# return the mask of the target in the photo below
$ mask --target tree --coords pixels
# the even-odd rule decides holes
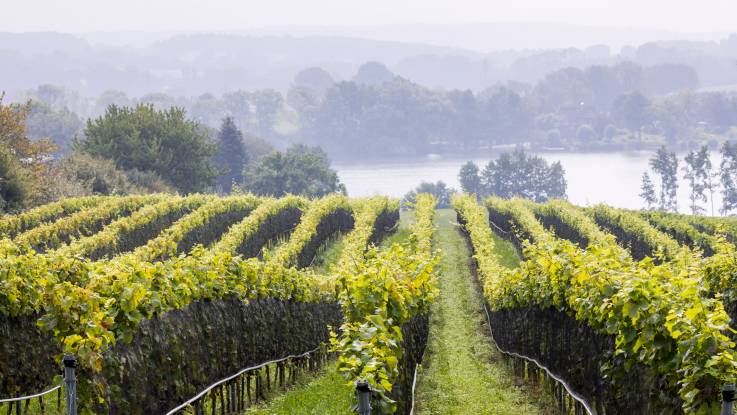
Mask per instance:
[[[29,205],[33,206],[50,201],[48,197],[49,177],[48,172],[52,155],[58,148],[49,139],[31,140],[26,134],[26,120],[30,107],[30,103],[23,105],[3,105],[4,94],[0,93],[0,195],[2,199],[0,209],[11,210],[17,210]]]
[[[636,132],[638,139],[641,139],[641,127],[646,124],[649,118],[648,113],[648,109],[650,102],[647,98],[638,92],[632,92],[618,97],[614,102],[612,108],[612,117],[618,122],[628,128],[631,132]]]
[[[691,66],[683,64],[661,64],[644,68],[643,75],[643,91],[652,95],[665,95],[671,92],[693,89],[697,89],[699,86],[698,74]]]
[[[594,141],[596,138],[596,132],[589,124],[584,124],[579,126],[576,132],[576,138],[580,141],[587,143]]]
[[[4,148],[0,146],[0,212],[14,212],[19,210],[23,207],[27,197],[28,187],[25,175],[17,159],[8,151]]]
[[[722,187],[722,207],[720,210],[722,214],[727,214],[737,208],[737,142],[731,142],[727,141],[723,145],[721,149],[722,160],[720,166],[720,180]]]
[[[246,134],[244,137],[243,143],[247,157],[247,162],[251,162],[262,157],[267,155],[274,151],[274,147],[267,141],[261,138],[253,136]]]
[[[545,138],[545,144],[549,147],[560,147],[562,144],[560,131],[557,129],[552,129],[547,132]]]
[[[173,192],[172,188],[153,172],[143,172],[135,170],[124,171],[116,167],[114,160],[94,158],[82,153],[73,153],[59,161],[51,171],[54,179],[53,192],[53,198],[70,197],[90,195],[114,195],[139,194],[165,192]]]
[[[282,96],[279,92],[272,90],[265,90],[250,93],[251,103],[255,109],[255,115],[258,125],[257,129],[254,132],[260,137],[267,138],[276,136],[275,129],[279,115],[284,105],[284,100]]]
[[[403,201],[409,203],[415,203],[417,194],[426,193],[431,194],[436,198],[437,208],[443,209],[451,207],[450,201],[453,194],[456,193],[456,190],[448,187],[442,180],[435,183],[424,181],[413,190],[409,192],[403,197]]]
[[[678,160],[674,152],[668,152],[665,146],[661,146],[650,160],[649,163],[651,167],[660,177],[659,210],[677,212],[677,196],[678,180],[677,176],[678,168]]]
[[[243,178],[243,171],[248,160],[244,147],[242,134],[233,121],[232,117],[226,117],[223,122],[218,135],[217,150],[213,158],[214,166],[220,169],[220,174],[217,180],[217,184],[221,187],[224,192],[229,193],[234,182],[241,183]]]
[[[714,182],[715,174],[713,171],[713,167],[710,158],[709,148],[704,144],[698,151],[697,156],[700,160],[702,160],[700,164],[701,168],[697,173],[698,178],[704,190],[709,192],[709,200],[711,204],[711,215],[714,216],[714,193],[716,185]]]
[[[617,134],[617,129],[614,125],[610,124],[605,127],[604,132],[604,136],[605,140],[611,142]]]
[[[565,171],[560,161],[557,161],[552,163],[547,171],[543,170],[542,174],[548,174],[547,179],[544,183],[544,191],[547,193],[546,198],[565,199],[566,197],[567,182],[565,178]]]
[[[114,90],[109,90],[102,93],[97,99],[94,105],[93,114],[96,115],[103,114],[107,109],[109,107],[113,105],[121,107],[127,107],[133,104],[132,100],[127,95],[125,92]]]
[[[488,138],[489,144],[510,143],[515,143],[527,138],[534,124],[533,114],[525,104],[521,96],[510,89],[502,87],[495,90],[487,92],[487,98],[480,104],[482,137]]]
[[[244,173],[243,187],[248,191],[261,195],[268,195],[279,197],[289,194],[295,194],[313,197],[321,197],[334,192],[346,193],[345,185],[341,184],[336,172],[330,168],[330,161],[324,151],[318,147],[312,147],[299,144],[290,146],[285,152],[273,152],[247,167]]]
[[[209,163],[216,147],[209,143],[207,135],[197,123],[187,119],[184,110],[176,107],[163,111],[156,111],[152,105],[142,104],[132,108],[111,105],[103,116],[93,120],[88,120],[83,139],[75,143],[75,149],[97,158],[106,158],[114,160],[118,168],[125,170],[153,171],[180,191],[186,193],[201,191],[214,184],[216,173]]]
[[[542,157],[529,155],[522,150],[516,150],[511,153],[502,153],[498,159],[490,161],[481,173],[481,192],[484,196],[489,195],[495,195],[506,198],[519,197],[541,202],[556,198],[562,199],[566,198],[567,183],[565,179],[565,172],[559,161],[549,165]]]
[[[707,189],[713,198],[713,188],[711,168],[711,163],[707,146],[703,146],[697,151],[691,151],[684,158],[685,164],[683,168],[684,178],[688,181],[690,188],[690,195],[689,195],[691,211],[693,215],[703,214],[706,210],[696,203],[700,201],[705,203],[708,199],[705,192]],[[713,213],[713,200],[712,202],[712,215]]]
[[[690,127],[700,120],[694,118],[693,110],[689,107],[692,101],[692,94],[686,92],[678,94],[672,94],[662,98],[654,103],[649,110],[654,120],[653,125],[665,136],[667,143],[675,143],[679,138],[687,135]]]
[[[65,108],[59,109],[55,109],[48,105],[40,101],[32,101],[29,110],[26,120],[26,129],[28,136],[34,139],[50,138],[59,148],[61,153],[65,153],[70,150],[73,138],[83,129],[84,123],[77,114],[71,112]]]
[[[461,167],[459,175],[459,180],[463,191],[470,194],[475,194],[480,197],[481,189],[481,180],[479,176],[479,167],[470,160]]]
[[[652,210],[655,205],[656,205],[658,200],[656,195],[654,186],[652,182],[648,173],[644,172],[642,177],[641,192],[639,195],[644,200],[646,204],[647,210]]]
[[[697,160],[695,151],[690,151],[684,158],[685,163],[682,169],[684,174],[683,178],[689,183],[689,188],[690,192],[689,197],[690,204],[689,207],[693,215],[698,215],[703,213],[703,207],[699,206],[697,202],[706,198],[705,194],[698,181],[696,171],[700,168]]]
[[[319,95],[323,95],[326,90],[332,86],[335,82],[331,75],[323,69],[318,67],[310,67],[297,73],[294,78],[294,85],[300,87],[307,88],[315,92]]]
[[[383,64],[379,62],[371,61],[360,66],[356,74],[353,79],[353,81],[360,84],[373,85],[379,85],[383,83],[392,81],[396,76]]]

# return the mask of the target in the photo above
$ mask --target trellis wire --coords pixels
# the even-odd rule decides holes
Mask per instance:
[[[76,358],[71,355],[65,355],[63,359],[64,371],[64,378],[62,382],[55,386],[45,391],[35,394],[20,397],[0,399],[0,407],[7,403],[8,404],[7,413],[9,415],[13,413],[13,407],[15,407],[15,415],[28,414],[29,407],[33,400],[37,398],[39,407],[42,414],[47,412],[43,399],[44,396],[57,392],[56,411],[61,413],[61,392],[63,385],[65,390],[65,409],[64,413],[67,415],[77,415],[76,380]],[[23,408],[23,402],[25,402],[25,408]],[[49,401],[50,406],[52,401]]]
[[[489,221],[489,222],[496,230],[496,232],[499,232],[506,236],[513,235],[513,233],[505,230],[501,228],[492,221]]]
[[[411,404],[410,415],[414,415],[415,405],[415,395],[417,376],[417,367],[420,365],[416,365],[415,367],[412,386],[411,395]]]
[[[0,404],[15,402],[20,401],[29,400],[43,396],[51,393],[61,388],[63,384],[59,383],[61,384],[57,385],[46,391],[31,395],[13,398],[0,399]]]
[[[40,407],[42,408],[42,414],[45,408],[43,400],[43,397],[57,391],[57,412],[61,411],[61,389],[63,385],[63,382],[46,391],[31,395],[12,398],[0,399],[0,407],[2,407],[6,404],[8,404],[7,410],[7,414],[12,414],[15,406],[15,415],[27,414],[29,406],[33,399],[38,398]],[[25,401],[25,411],[22,407]]]
[[[261,377],[261,368],[266,370],[267,387],[271,389],[271,377],[269,373],[269,365],[277,364],[277,371],[275,375],[275,387],[278,378],[279,386],[284,385],[285,369],[284,363],[293,360],[299,364],[304,358],[309,358],[312,354],[316,355],[312,360],[308,360],[309,370],[317,369],[325,357],[318,356],[320,351],[324,349],[324,344],[311,350],[298,355],[291,355],[278,359],[269,361],[243,369],[234,374],[212,384],[182,404],[169,411],[166,415],[173,415],[194,406],[196,414],[204,414],[203,402],[210,393],[214,392],[212,399],[212,411],[214,415],[219,395],[221,403],[221,413],[230,413],[235,413],[245,406],[245,395],[251,402],[251,372],[258,371],[255,381],[254,400],[258,400],[259,396],[263,397],[263,381]],[[242,378],[240,382],[232,382],[245,374],[247,377],[245,386]],[[289,372],[289,378],[295,379],[295,368]],[[228,389],[227,394],[223,387],[225,385]]]
[[[489,311],[486,303],[484,300],[484,309],[489,327],[490,337],[496,349],[500,351],[501,353],[514,358],[518,358],[532,363],[544,371],[547,375],[558,383],[563,386],[568,395],[581,405],[588,415],[597,415],[596,411],[582,396],[577,393],[561,378],[552,373],[550,370],[536,359],[513,352],[506,351],[499,346],[494,337],[492,329]],[[504,230],[497,226],[493,221],[489,220],[489,224],[494,228],[497,234],[501,233],[505,239],[510,238],[513,233]],[[463,225],[456,223],[454,224],[463,230]],[[562,396],[555,397],[560,401]]]
[[[502,353],[512,357],[522,359],[530,362],[546,372],[548,376],[563,386],[568,395],[584,408],[588,415],[597,415],[596,411],[582,396],[577,393],[561,378],[552,373],[550,370],[536,359],[513,352],[509,352],[504,350],[499,346],[494,337],[491,328],[491,321],[487,305],[484,301],[484,310],[487,318],[487,322],[489,325],[491,339],[495,347]],[[562,397],[560,395],[556,398],[560,401]]]

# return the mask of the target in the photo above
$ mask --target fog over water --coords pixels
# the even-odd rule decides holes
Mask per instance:
[[[619,207],[637,209],[644,207],[642,199],[638,196],[640,192],[641,178],[644,171],[649,170],[648,159],[653,156],[653,151],[640,151],[636,152],[604,153],[569,153],[565,152],[541,153],[540,155],[550,162],[561,161],[566,173],[568,199],[578,205],[588,206],[599,203],[605,203]],[[452,187],[460,189],[458,174],[460,167],[470,158],[456,157],[428,157],[398,162],[386,162],[334,164],[342,182],[346,185],[349,195],[354,196],[367,196],[377,194],[385,194],[395,197],[400,197],[423,181],[443,181]],[[686,213],[689,205],[687,184],[682,178],[683,154],[679,154],[679,175],[678,204],[679,212]],[[472,159],[481,169],[491,159],[497,157],[495,155],[484,158],[473,157]],[[714,169],[718,168],[719,162],[718,153],[712,153],[711,159]],[[716,215],[722,199],[721,198],[717,190],[714,202]],[[650,171],[651,177],[657,187],[657,177]],[[710,212],[711,206],[706,202],[703,206]]]

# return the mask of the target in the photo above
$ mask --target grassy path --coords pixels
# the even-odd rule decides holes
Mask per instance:
[[[343,250],[344,245],[343,241],[346,234],[340,233],[331,238],[327,243],[327,246],[318,252],[312,262],[311,268],[316,272],[320,274],[325,274],[329,272],[333,264],[337,263]]]
[[[346,385],[345,379],[338,373],[333,363],[329,362],[324,370],[314,377],[300,381],[290,390],[261,405],[251,408],[244,413],[248,415],[291,415],[295,414],[306,415],[348,415],[352,413],[350,409],[353,402],[353,389]]]
[[[431,308],[430,335],[423,368],[419,373],[416,396],[416,414],[465,414],[541,414],[547,412],[540,404],[531,400],[514,384],[512,375],[504,366],[498,353],[491,345],[484,315],[481,296],[470,274],[470,252],[462,236],[455,225],[455,214],[450,210],[439,210],[436,217],[436,246],[442,250],[443,258],[440,267],[439,287],[440,295]],[[515,251],[505,244],[500,246],[505,265],[514,266],[516,259]]]
[[[263,404],[245,411],[245,415],[285,415],[289,414],[300,415],[344,415],[356,414],[350,409],[353,404],[353,388],[347,385],[345,380],[336,370],[334,363],[330,362],[325,370],[319,373],[302,380],[289,390]],[[396,232],[383,240],[380,245],[382,247],[389,246],[394,242],[400,243],[406,241],[410,236],[409,226],[414,220],[414,212],[402,212],[400,216],[400,223]],[[342,248],[342,244],[340,240],[335,243],[322,254],[323,259],[318,266],[319,270],[326,271],[332,262],[336,261]]]

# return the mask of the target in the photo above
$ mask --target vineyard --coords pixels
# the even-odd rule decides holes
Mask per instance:
[[[373,413],[483,413],[495,404],[503,413],[620,414],[717,414],[723,405],[722,387],[737,380],[737,353],[734,324],[737,313],[737,220],[624,210],[601,205],[585,208],[557,200],[546,203],[455,195],[450,210],[436,211],[434,197],[422,194],[400,215],[399,202],[385,197],[354,199],[336,194],[322,198],[152,194],[144,196],[90,197],[64,200],[0,220],[0,413],[56,413],[40,398],[3,403],[3,398],[30,396],[61,383],[62,357],[75,358],[78,413],[144,414],[157,413],[248,413],[251,401],[268,401],[267,395],[303,393],[310,385],[274,390],[302,371],[323,389],[336,388],[335,398],[321,403],[321,413],[350,413],[359,400],[354,385],[367,383]],[[477,351],[486,348],[505,357],[503,362],[478,367]],[[543,390],[545,400],[524,403],[527,392]],[[453,383],[465,375],[478,380],[478,387]],[[332,412],[324,409],[329,404],[344,405]],[[495,379],[507,377],[517,381],[504,383]],[[466,392],[461,403],[451,398]]]

